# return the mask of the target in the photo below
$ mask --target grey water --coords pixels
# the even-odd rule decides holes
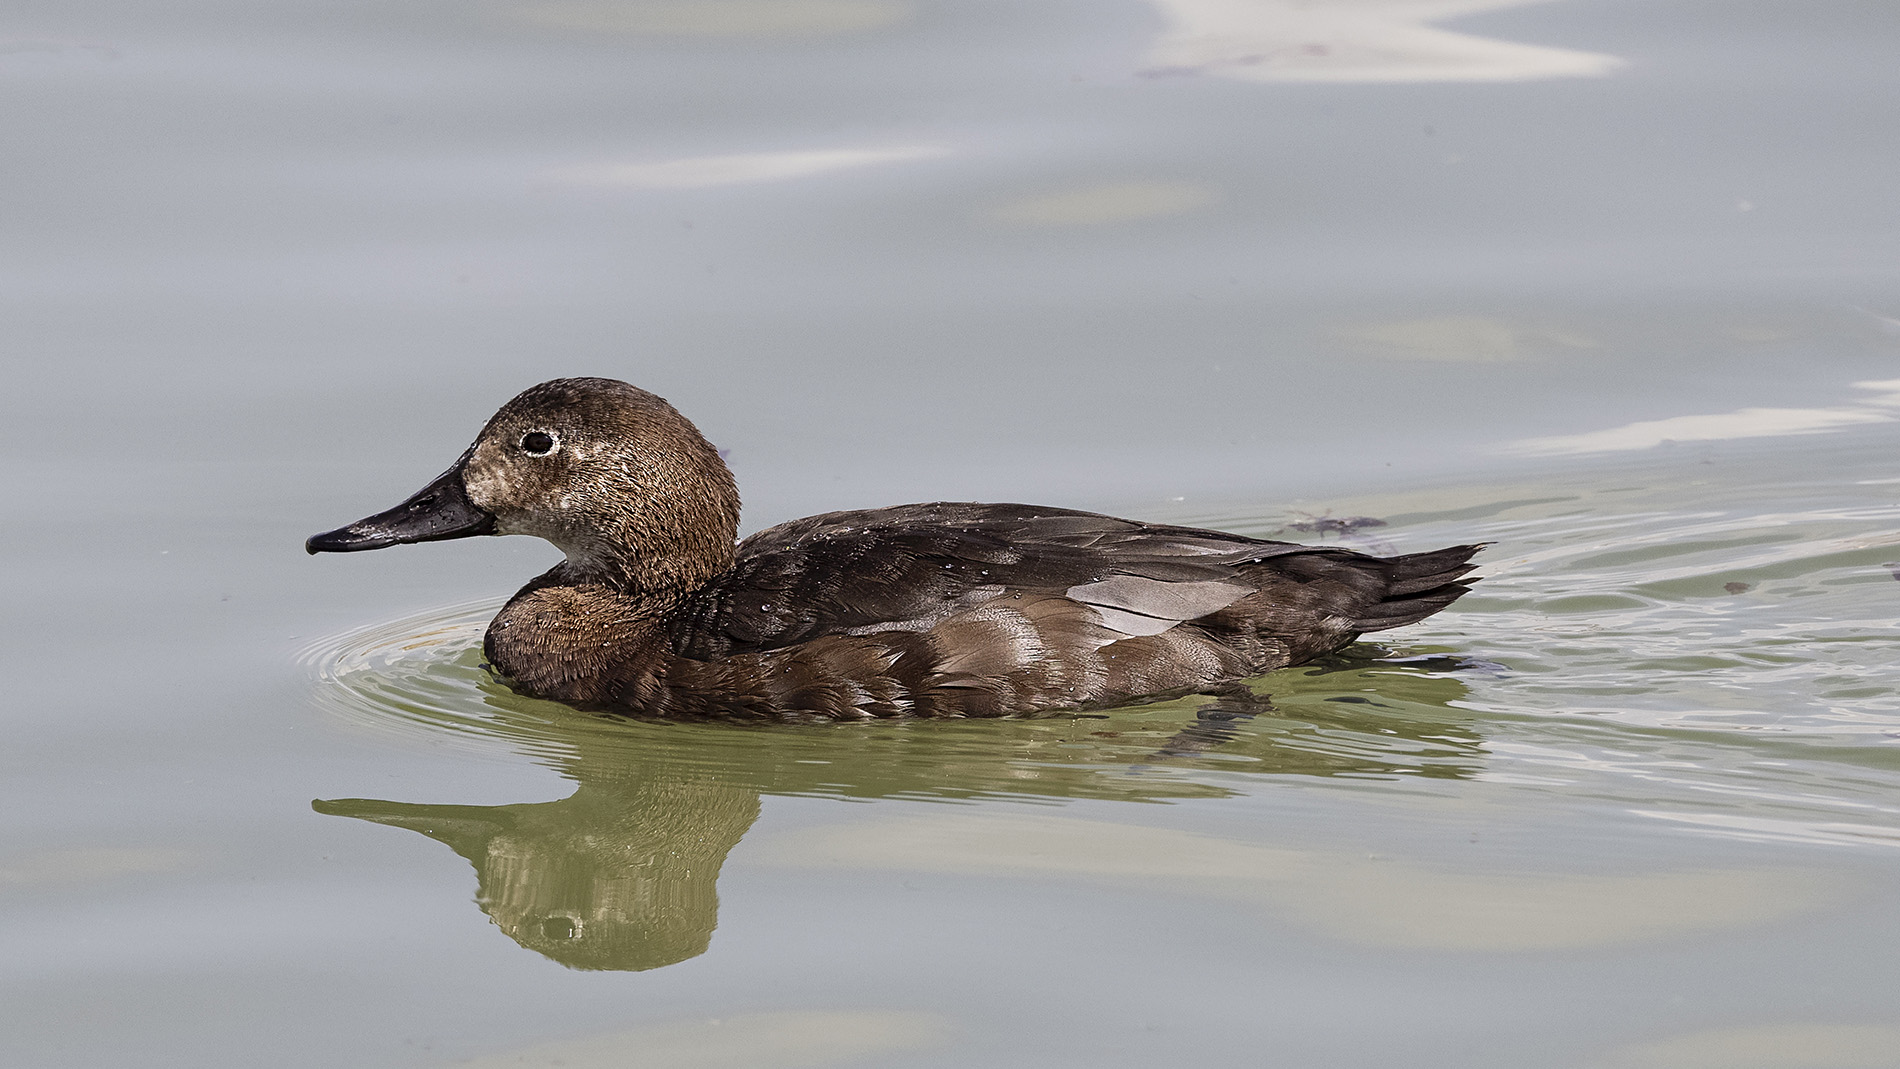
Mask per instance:
[[[1210,0],[1009,3],[884,0],[420,0],[333,4],[68,0],[0,10],[0,361],[0,665],[0,1063],[25,1066],[903,1066],[1164,1064],[1769,1067],[1900,1066],[1900,216],[1900,16],[1869,2]],[[500,402],[536,380],[575,373],[622,377],[670,398],[724,450],[746,495],[746,529],[829,509],[942,499],[1026,500],[1388,553],[1487,540],[1478,590],[1439,617],[1251,684],[1272,710],[1210,734],[1189,699],[1083,716],[1010,721],[747,727],[609,720],[511,694],[478,665],[486,614],[557,555],[538,541],[494,538],[310,559],[301,538],[393,504],[450,464]]]

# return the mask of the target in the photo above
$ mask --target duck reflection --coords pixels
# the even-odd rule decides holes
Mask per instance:
[[[695,957],[707,949],[717,916],[716,879],[726,856],[760,813],[759,791],[646,770],[590,770],[576,776],[581,785],[571,797],[553,802],[496,806],[431,805],[360,799],[314,802],[316,811],[406,828],[440,841],[471,862],[478,875],[477,902],[499,928],[523,946],[574,969],[644,971]]]
[[[559,801],[496,806],[419,804],[367,799],[318,800],[316,811],[414,830],[450,847],[476,867],[479,905],[514,941],[566,966],[595,970],[648,970],[687,960],[706,951],[717,921],[717,877],[728,854],[758,818],[763,794],[880,798],[1035,797],[1145,801],[1230,795],[1247,788],[1230,774],[1465,778],[1478,768],[1484,752],[1469,715],[1451,705],[1467,691],[1456,675],[1489,667],[1446,657],[1381,660],[1377,648],[1355,647],[1333,658],[1254,681],[1273,688],[1273,696],[1246,688],[1132,709],[1034,720],[932,721],[757,727],[616,720],[560,710],[494,688],[486,692],[494,729],[579,784],[573,794]]]

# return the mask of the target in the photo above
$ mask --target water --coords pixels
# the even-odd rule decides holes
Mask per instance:
[[[1865,3],[1476,3],[1428,24],[1395,5],[777,2],[277,5],[69,2],[0,13],[0,117],[17,149],[0,179],[6,374],[0,416],[7,745],[0,759],[0,1062],[36,1066],[831,1065],[1900,1066],[1900,629],[1900,453],[1891,14]],[[479,669],[479,629],[503,596],[555,559],[544,544],[495,538],[313,560],[301,538],[394,503],[448,465],[502,399],[556,374],[615,374],[670,397],[728,453],[747,499],[747,529],[826,509],[934,499],[1026,500],[1393,552],[1485,539],[1482,584],[1450,611],[1322,662],[1253,680],[1273,711],[1211,733],[1189,699],[1091,715],[997,722],[743,727],[610,721],[512,695]]]

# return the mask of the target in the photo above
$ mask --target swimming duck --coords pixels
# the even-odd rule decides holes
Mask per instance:
[[[528,534],[553,542],[566,558],[516,593],[493,619],[483,642],[486,660],[520,692],[584,707],[666,717],[796,719],[997,716],[1119,705],[1161,695],[1219,691],[1240,679],[1312,660],[1370,633],[1417,622],[1466,593],[1476,544],[1390,558],[1022,504],[936,503],[824,514],[771,527],[735,544],[740,500],[733,477],[713,446],[664,399],[615,379],[566,377],[531,387],[501,408],[454,465],[402,505],[306,541],[307,552],[349,552],[476,535]]]

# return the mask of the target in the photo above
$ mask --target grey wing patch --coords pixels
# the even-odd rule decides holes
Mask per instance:
[[[835,633],[856,636],[862,636],[894,631],[928,631],[952,616],[979,608],[1000,597],[1006,589],[998,584],[971,588],[950,599],[946,599],[932,606],[928,611],[900,620],[878,621],[864,625],[836,628]]]
[[[1255,588],[1243,582],[1216,580],[1188,581],[1165,581],[1133,575],[1117,574],[1102,580],[1071,586],[1065,596],[1092,607],[1107,626],[1128,637],[1157,635],[1181,622],[1198,618],[1220,610],[1253,592]]]

